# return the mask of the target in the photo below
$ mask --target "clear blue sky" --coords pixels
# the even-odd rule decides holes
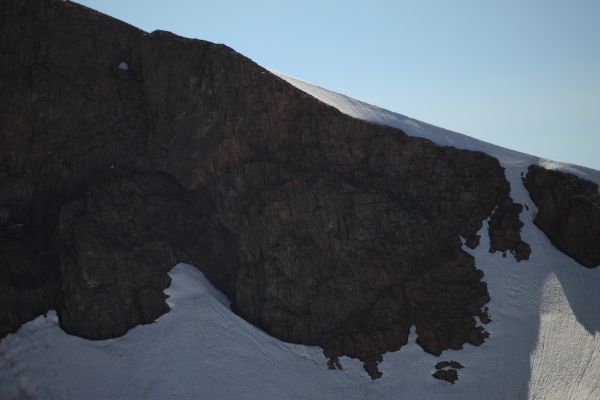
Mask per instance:
[[[224,43],[263,65],[379,106],[428,122],[516,150],[600,169],[600,0],[447,0],[279,1],[105,0],[79,0],[84,4],[149,31],[156,29],[168,30],[180,35]]]

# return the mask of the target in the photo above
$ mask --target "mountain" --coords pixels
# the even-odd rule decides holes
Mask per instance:
[[[396,114],[263,68],[225,46],[157,31],[148,33],[71,2],[44,0],[2,2],[0,81],[0,286],[0,393],[3,397],[76,398],[388,398],[400,392],[412,398],[598,398],[600,375],[600,319],[596,312],[600,303],[600,225],[599,172],[540,159],[501,148]],[[451,379],[450,370],[459,372],[454,386],[431,376]],[[435,364],[444,360],[460,362],[438,370]]]
[[[514,151],[497,146],[454,132],[450,131],[386,110],[373,106],[275,71],[271,71],[293,85],[346,114],[367,121],[399,128],[411,136],[426,138],[439,145],[483,152],[498,159],[512,185],[518,186],[520,181],[513,178],[518,174],[529,192],[534,203],[541,211],[535,215],[535,224],[550,238],[554,245],[586,267],[594,268],[600,264],[600,248],[597,244],[600,237],[600,228],[598,224],[598,186],[600,175],[596,170],[545,159]],[[519,199],[521,204],[525,204],[526,199]]]

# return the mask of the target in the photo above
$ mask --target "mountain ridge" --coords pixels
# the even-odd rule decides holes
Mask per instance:
[[[0,71],[5,77],[0,123],[4,153],[0,151],[2,230],[2,286],[0,332],[4,335],[48,309],[55,308],[62,328],[71,333],[96,340],[120,336],[137,324],[150,323],[169,310],[162,291],[169,285],[168,268],[181,261],[197,265],[214,285],[230,297],[234,312],[274,336],[290,342],[322,346],[332,369],[344,355],[359,358],[370,376],[379,379],[382,354],[407,346],[412,325],[421,348],[434,355],[469,344],[481,346],[487,337],[489,289],[472,250],[498,252],[522,262],[530,258],[529,240],[521,239],[521,229],[528,228],[531,203],[520,180],[532,159],[501,153],[497,159],[480,148],[463,150],[407,135],[391,122],[376,125],[347,115],[319,99],[293,87],[229,48],[160,31],[147,34],[71,3],[31,0],[6,2],[3,11]],[[428,134],[421,124],[401,118],[406,130]],[[584,310],[585,327],[597,329]],[[440,137],[461,147],[459,137]],[[462,137],[472,148],[480,145]],[[538,247],[540,239],[528,231]]]

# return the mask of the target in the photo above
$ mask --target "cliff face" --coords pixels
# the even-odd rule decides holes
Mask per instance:
[[[149,34],[73,3],[44,0],[3,1],[0,35],[0,209],[2,240],[0,250],[0,336],[16,329],[21,323],[50,308],[57,308],[63,328],[73,334],[96,339],[120,335],[136,324],[147,323],[168,310],[162,291],[168,284],[166,270],[179,261],[196,265],[231,299],[235,312],[280,339],[323,346],[334,368],[339,355],[360,357],[373,378],[379,376],[375,363],[382,353],[405,345],[410,325],[415,325],[421,347],[433,354],[468,343],[481,345],[487,334],[473,317],[486,315],[482,308],[489,299],[482,272],[476,269],[473,258],[462,250],[461,235],[470,247],[478,246],[481,221],[490,216],[491,251],[511,251],[519,259],[528,258],[529,248],[520,238],[519,206],[511,201],[509,185],[497,160],[482,153],[459,150],[406,136],[402,131],[353,119],[303,93],[227,47],[158,31]]]
[[[538,209],[534,222],[549,238],[556,247],[584,266],[592,268],[600,265],[600,195],[596,184],[571,174],[546,169],[538,166],[531,165],[523,181]]]

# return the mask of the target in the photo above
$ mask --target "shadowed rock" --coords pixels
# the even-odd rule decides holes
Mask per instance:
[[[436,371],[432,374],[434,378],[441,380],[444,380],[450,383],[454,384],[457,379],[458,381],[458,373],[456,369],[442,370],[441,369]]]
[[[446,368],[450,366],[450,362],[448,361],[441,361],[437,363],[436,362],[435,368],[439,370],[442,369]]]
[[[556,247],[584,266],[592,268],[600,265],[600,195],[596,184],[568,173],[549,170],[538,166],[531,165],[524,179],[524,183],[538,209],[534,222],[548,237]]]
[[[48,309],[57,307],[62,327],[73,334],[96,339],[118,336],[137,324],[150,322],[168,310],[162,290],[168,285],[166,270],[181,260],[199,266],[215,286],[230,296],[235,313],[285,341],[323,346],[334,367],[338,356],[360,357],[372,378],[382,375],[376,368],[383,353],[406,345],[410,326],[415,325],[419,344],[430,353],[482,344],[488,334],[474,321],[489,298],[482,272],[475,268],[473,257],[462,250],[461,236],[474,248],[482,221],[490,216],[491,250],[512,251],[519,260],[527,254],[519,235],[518,207],[509,197],[510,187],[497,160],[482,153],[437,146],[427,140],[409,137],[399,130],[351,118],[305,94],[224,45],[178,37],[163,31],[147,33],[73,3],[46,0],[4,1],[2,5],[0,76],[0,214],[4,239],[0,246],[0,336],[15,330],[22,323]],[[11,233],[13,224],[23,224],[19,232]]]

